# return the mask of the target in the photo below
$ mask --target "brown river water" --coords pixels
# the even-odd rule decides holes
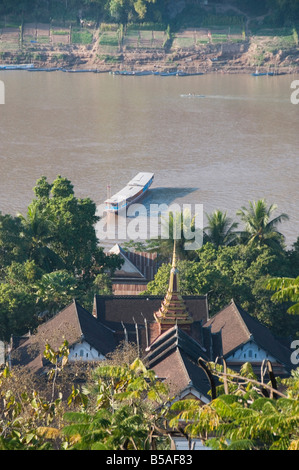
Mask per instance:
[[[0,212],[5,213],[26,213],[26,208],[34,196],[32,189],[40,176],[46,175],[50,183],[59,174],[71,179],[77,197],[89,197],[100,206],[107,195],[107,185],[111,185],[111,193],[117,192],[139,171],[155,172],[154,183],[145,198],[145,204],[157,203],[202,204],[204,212],[210,213],[216,209],[224,211],[237,220],[235,213],[242,206],[261,198],[278,205],[277,213],[286,212],[291,219],[279,226],[290,246],[299,236],[298,196],[299,166],[299,104],[291,103],[291,83],[299,77],[294,75],[254,77],[250,75],[208,75],[185,77],[166,77],[154,76],[128,77],[106,74],[51,72],[0,71],[0,79],[5,85],[5,104],[0,104]]]

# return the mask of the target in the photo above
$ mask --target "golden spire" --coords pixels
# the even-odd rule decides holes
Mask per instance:
[[[176,241],[174,241],[173,255],[172,260],[172,267],[170,273],[169,285],[168,292],[178,292],[179,288],[179,282],[178,284],[179,279],[177,266],[176,249]]]
[[[175,325],[189,325],[193,321],[191,316],[189,314],[184,301],[179,291],[179,275],[177,267],[176,242],[174,241],[173,255],[172,260],[172,267],[170,272],[169,285],[168,290],[159,310],[159,311],[154,313],[155,320],[160,324],[161,332],[162,332]]]
[[[172,267],[175,268],[176,268],[176,240],[174,240],[173,254],[172,263]]]

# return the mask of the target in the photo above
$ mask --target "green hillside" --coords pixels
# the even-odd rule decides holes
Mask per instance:
[[[194,27],[229,26],[234,27],[243,24],[254,29],[261,27],[275,27],[292,26],[299,23],[299,0],[171,0],[86,0],[82,1],[76,0],[24,0],[20,1],[14,0],[0,0],[0,22],[5,26],[22,21],[29,22],[51,22],[55,21],[79,24],[84,20],[98,24],[102,22],[109,22],[125,24],[135,22],[142,23],[149,22],[165,26],[169,25],[174,29],[190,26]]]

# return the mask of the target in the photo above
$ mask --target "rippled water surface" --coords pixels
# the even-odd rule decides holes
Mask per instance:
[[[278,212],[287,212],[291,219],[280,227],[289,244],[294,242],[299,234],[298,200],[299,106],[291,103],[291,83],[299,76],[255,77],[248,75],[210,75],[187,77],[160,77],[156,76],[130,77],[83,73],[3,71],[0,76],[5,85],[5,104],[0,106],[0,210],[4,213],[24,212],[33,197],[32,188],[39,177],[45,174],[50,182],[59,174],[72,180],[77,197],[89,197],[100,205],[106,197],[109,183],[113,192],[119,191],[138,171],[154,171],[155,181],[146,198],[147,203],[177,202],[181,203],[203,204],[204,212],[220,209],[235,218],[236,210],[250,201],[265,197],[267,201],[278,205]]]

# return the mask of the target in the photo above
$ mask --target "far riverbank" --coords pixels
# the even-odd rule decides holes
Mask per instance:
[[[0,44],[0,64],[12,64],[33,63],[36,68],[50,69],[59,68],[78,70],[92,69],[102,72],[126,70],[163,72],[178,70],[188,73],[252,73],[258,71],[262,73],[285,74],[299,73],[299,46],[292,36],[251,36],[244,38],[240,36],[216,37],[209,42],[199,41],[199,37],[205,38],[206,32],[187,30],[169,40],[165,39],[165,33],[162,34],[159,42],[158,32],[139,32],[137,36],[127,34],[121,44],[117,43],[117,38],[106,32],[102,33],[97,29],[89,30],[89,44],[80,44],[72,43],[71,34],[64,34],[60,31],[55,35],[48,25],[42,28],[41,26],[29,29],[24,27],[20,36],[19,30],[2,32]],[[154,39],[146,39],[149,35]]]

